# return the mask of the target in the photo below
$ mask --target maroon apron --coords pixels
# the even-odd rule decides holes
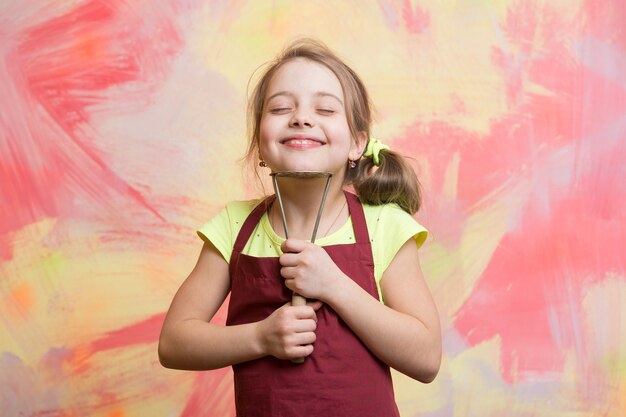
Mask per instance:
[[[326,417],[337,416],[398,417],[399,413],[395,401],[389,367],[373,355],[330,306],[324,304],[317,312],[316,340],[313,353],[301,364],[296,364],[270,356],[234,365],[234,379],[237,417],[265,416],[270,417]],[[270,196],[257,206],[245,221],[235,242],[230,262],[231,296],[228,311],[227,326],[261,321],[292,298],[292,291],[284,286],[278,257],[254,257],[241,253],[253,231],[275,197]],[[371,245],[362,206],[355,194],[345,193],[356,237],[356,243],[327,246],[323,247],[339,268],[372,296],[378,299]]]

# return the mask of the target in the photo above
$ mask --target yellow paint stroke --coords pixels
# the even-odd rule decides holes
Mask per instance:
[[[626,302],[626,277],[609,271],[602,281],[593,284],[586,288],[582,305],[584,312],[584,335],[583,340],[586,352],[582,359],[575,362],[575,367],[570,378],[576,378],[583,390],[593,391],[603,386],[604,397],[598,398],[590,398],[589,403],[597,408],[599,412],[604,410],[606,406],[610,406],[612,411],[609,415],[619,417],[626,416]]]
[[[608,273],[604,280],[588,287],[585,291],[585,297],[583,301],[585,316],[586,341],[592,357],[599,361],[597,365],[602,374],[608,377],[615,378],[619,376],[626,377],[626,302],[626,277],[620,276],[614,273]]]
[[[510,397],[506,384],[500,379],[501,353],[501,342],[498,336],[490,340],[486,341],[464,351],[450,361],[447,375],[450,379],[453,387],[452,391],[453,417],[467,416],[495,415],[506,410]]]

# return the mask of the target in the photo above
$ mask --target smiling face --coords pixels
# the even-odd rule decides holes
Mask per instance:
[[[358,159],[361,151],[352,137],[346,116],[343,90],[339,80],[331,70],[323,65],[303,58],[295,58],[283,64],[272,77],[265,96],[259,129],[259,151],[262,158],[273,171],[324,171],[343,176],[348,159]]]

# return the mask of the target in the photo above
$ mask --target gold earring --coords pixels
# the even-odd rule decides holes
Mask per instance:
[[[267,165],[265,161],[261,160],[260,159],[259,166],[261,167],[265,167],[263,168],[267,167]]]

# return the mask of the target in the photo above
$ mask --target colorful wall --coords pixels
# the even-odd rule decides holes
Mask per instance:
[[[622,0],[325,1],[123,0],[29,1],[5,0],[0,3],[0,405],[1,416],[233,416],[231,370],[197,373],[162,369],[156,355],[158,332],[172,295],[194,265],[202,243],[193,232],[228,200],[253,196],[255,189],[237,162],[245,147],[245,107],[248,77],[290,40],[302,35],[321,38],[347,60],[365,79],[376,106],[375,135],[413,158],[425,190],[426,204],[416,217],[433,232],[421,255],[424,270],[440,310],[444,334],[444,359],[438,380],[426,386],[395,374],[397,398],[403,416],[455,417],[468,416],[626,417],[626,5]]]

